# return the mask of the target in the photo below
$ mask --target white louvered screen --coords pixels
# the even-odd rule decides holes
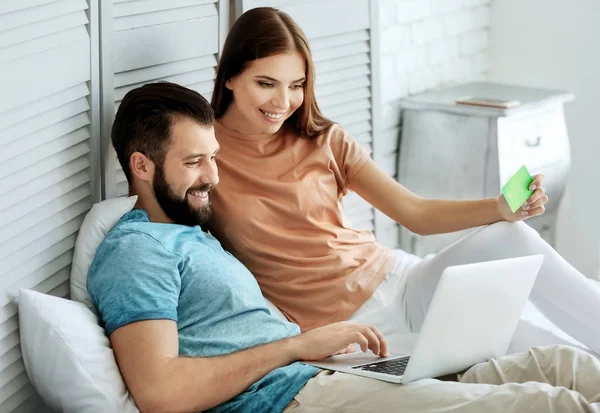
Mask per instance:
[[[268,6],[279,8],[289,14],[299,25],[308,37],[315,64],[316,74],[315,90],[319,106],[326,116],[339,123],[343,128],[357,139],[374,155],[373,136],[374,127],[373,116],[373,80],[372,59],[371,0],[238,0],[238,14],[255,7]],[[345,213],[354,228],[376,231],[375,210],[365,201],[353,192],[343,199]]]
[[[84,0],[2,0],[0,4],[0,260],[0,395],[0,412],[29,412],[39,408],[41,403],[28,381],[20,352],[17,307],[14,300],[20,288],[27,288],[62,297],[68,296],[70,265],[78,229],[86,213],[99,196],[99,176],[96,172],[97,161],[90,154],[97,149],[98,137],[90,123],[97,109],[91,96],[92,62],[91,30],[88,17],[97,11],[95,3]]]
[[[223,29],[227,27],[228,14],[224,12],[228,0],[140,0],[134,1],[114,0],[110,9],[103,12],[103,26],[105,33],[103,40],[104,50],[110,50],[111,60],[103,64],[103,88],[105,99],[103,103],[103,134],[105,141],[105,150],[109,155],[105,163],[105,198],[127,194],[127,181],[110,142],[110,128],[120,101],[129,90],[147,83],[162,80],[167,80],[186,86],[199,92],[210,101],[220,45]]]

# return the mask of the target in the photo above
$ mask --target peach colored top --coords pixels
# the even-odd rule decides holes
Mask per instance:
[[[394,265],[395,259],[391,251],[378,243],[370,231],[353,229],[344,216],[341,202],[357,172],[370,156],[368,151],[336,124],[319,136],[311,139],[302,137],[285,127],[273,135],[243,135],[228,129],[216,121],[215,132],[221,148],[218,162],[220,182],[212,192],[213,218],[209,229],[228,251],[246,265],[256,278],[265,296],[270,300],[292,321],[298,324],[305,330],[338,321],[347,320],[371,295]]]

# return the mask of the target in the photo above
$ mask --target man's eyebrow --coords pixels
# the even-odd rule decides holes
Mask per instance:
[[[279,82],[279,80],[273,78],[268,76],[260,75],[259,76],[255,76],[256,78],[260,78],[268,80],[275,82]],[[290,83],[296,83],[301,82],[305,80],[305,77],[303,77],[301,78],[296,80]]]
[[[193,159],[205,157],[209,155],[210,154],[204,153],[197,153],[188,156],[183,159],[185,161],[187,161]],[[215,155],[216,154],[220,151],[220,147],[219,147],[211,154],[210,155],[211,156]]]

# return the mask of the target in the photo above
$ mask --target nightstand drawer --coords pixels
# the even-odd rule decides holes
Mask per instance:
[[[498,119],[498,155],[501,185],[505,183],[522,165],[526,165],[532,174],[537,170],[545,166],[570,158],[568,137],[562,109],[557,109],[548,112],[520,118],[504,118]]]

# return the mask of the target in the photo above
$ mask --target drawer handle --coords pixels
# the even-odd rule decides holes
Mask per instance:
[[[539,147],[541,143],[541,136],[537,136],[535,140],[536,141],[526,140],[525,142],[525,146],[530,147],[528,148]]]

